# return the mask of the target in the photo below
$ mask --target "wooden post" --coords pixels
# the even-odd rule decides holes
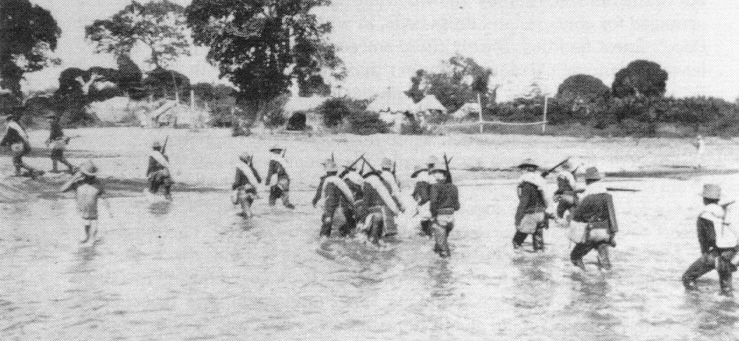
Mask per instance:
[[[479,92],[477,95],[477,96],[479,108],[479,133],[482,134],[483,132],[484,125],[483,122],[482,107],[481,102],[481,96]]]
[[[195,107],[195,102],[194,91],[192,88],[190,91],[190,108],[194,113]]]
[[[546,129],[547,118],[548,102],[548,98],[549,97],[545,96],[544,101],[543,117],[542,130],[542,134],[545,133]]]

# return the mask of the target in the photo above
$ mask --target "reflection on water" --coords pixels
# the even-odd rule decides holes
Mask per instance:
[[[547,251],[542,254],[510,251],[515,193],[508,185],[460,188],[463,206],[450,239],[452,258],[440,259],[432,251],[432,241],[403,229],[395,241],[378,248],[361,237],[319,241],[320,213],[305,204],[293,211],[266,207],[264,200],[256,202],[254,219],[239,218],[224,193],[178,193],[173,203],[164,201],[151,203],[142,197],[112,199],[113,215],[101,214],[98,242],[89,247],[78,244],[83,229],[72,200],[50,201],[0,206],[0,221],[5,222],[0,230],[0,331],[4,339],[308,339],[511,340],[646,340],[735,339],[739,308],[733,300],[719,299],[715,273],[698,282],[704,292],[686,295],[678,278],[698,254],[694,225],[700,182],[656,180],[648,182],[626,183],[623,187],[651,188],[639,193],[614,195],[622,229],[618,247],[612,251],[614,272],[601,274],[593,264],[595,253],[587,255],[588,272],[575,271],[569,260],[569,246],[565,230],[553,228],[546,231]],[[296,193],[295,202],[308,202],[310,193]],[[673,198],[672,206],[655,205],[665,197]],[[727,192],[739,190],[728,185]]]

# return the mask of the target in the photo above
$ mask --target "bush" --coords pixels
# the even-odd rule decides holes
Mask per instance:
[[[344,118],[349,116],[351,113],[348,102],[341,98],[333,98],[327,100],[317,109],[318,113],[322,115],[323,121],[324,126],[331,128],[335,127],[341,124]]]
[[[351,133],[360,135],[383,134],[389,132],[389,125],[380,119],[379,114],[363,110],[356,112],[352,112],[347,118],[349,125],[348,133]]]

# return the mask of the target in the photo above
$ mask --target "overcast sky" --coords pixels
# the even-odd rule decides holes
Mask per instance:
[[[404,90],[409,86],[409,79],[417,68],[438,69],[440,62],[458,52],[471,57],[494,70],[493,84],[501,84],[499,95],[505,100],[522,93],[533,80],[539,82],[546,92],[555,93],[558,85],[568,76],[580,73],[595,75],[610,86],[614,73],[634,59],[647,59],[659,63],[669,74],[667,93],[678,96],[707,95],[733,100],[739,96],[739,0],[619,0],[531,0],[334,0],[332,5],[318,11],[319,16],[335,25],[331,40],[338,46],[349,73],[343,87],[353,96],[366,97],[391,89]],[[84,26],[99,18],[106,18],[123,8],[131,0],[30,0],[50,10],[63,31],[56,54],[64,63],[59,67],[27,75],[29,88],[55,87],[59,72],[66,67],[115,66],[113,56],[96,54],[84,38]],[[191,56],[178,61],[171,67],[191,77],[192,82],[217,82],[218,71],[205,61],[206,48],[195,48]],[[142,51],[134,60],[143,61],[146,51]],[[191,0],[174,0],[186,6]]]

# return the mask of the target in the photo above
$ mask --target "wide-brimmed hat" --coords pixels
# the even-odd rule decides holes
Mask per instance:
[[[438,158],[436,156],[432,155],[428,158],[427,163],[427,165],[434,165],[438,162]]]
[[[338,172],[338,168],[336,164],[333,160],[329,159],[330,160],[327,160],[322,163],[324,166],[326,172]]]
[[[392,161],[388,158],[383,158],[381,162],[380,167],[383,169],[391,169],[392,167]]]
[[[703,198],[710,199],[719,200],[721,196],[721,189],[720,185],[716,184],[704,184],[703,189],[702,196]]]
[[[415,165],[413,171],[411,175],[411,178],[414,178],[418,176],[418,174],[422,172],[427,170],[427,168],[421,165]]]
[[[152,148],[161,148],[162,146],[162,144],[158,141],[154,141],[152,144]]]
[[[529,167],[539,168],[539,166],[537,162],[530,158],[528,158],[524,160],[518,165],[518,168],[522,168]]]
[[[590,167],[586,169],[584,178],[586,179],[584,180],[601,180],[603,177],[600,171],[595,167]]]
[[[276,144],[274,145],[272,145],[269,150],[271,152],[277,151],[281,151],[285,149],[281,146]]]
[[[97,176],[98,170],[97,166],[91,161],[89,160],[79,166],[79,170],[82,174],[93,177]]]

